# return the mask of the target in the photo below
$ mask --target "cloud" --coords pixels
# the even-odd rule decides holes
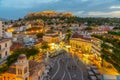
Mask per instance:
[[[97,11],[99,12],[88,12],[88,16],[95,17],[101,17],[99,16],[104,17],[120,17],[120,11],[116,11],[106,12],[101,12]]]
[[[73,13],[75,14],[74,15],[78,16],[82,15],[85,11],[78,11]]]
[[[110,9],[120,9],[120,6],[110,6]]]
[[[81,0],[82,2],[86,2],[90,0]]]
[[[111,12],[118,15],[119,16],[118,12],[116,13],[111,11],[115,10],[118,11],[119,10],[118,6],[120,6],[120,1],[116,0],[0,0],[0,17],[3,17],[9,19],[17,18],[25,16],[28,12],[37,12],[47,10],[54,10],[60,12],[64,12],[69,11],[67,12],[72,12],[75,14],[73,15],[86,17],[89,16],[97,16],[102,17],[98,15],[106,16],[104,15],[106,15],[111,17],[112,16],[110,15],[115,16],[111,14]],[[117,9],[116,9],[116,5],[117,5]],[[92,14],[95,13],[95,15]],[[111,7],[112,9],[109,8]],[[96,13],[97,11],[97,15]]]
[[[37,5],[43,4],[46,3],[56,2],[60,0],[1,0],[1,5],[2,7],[15,8],[31,8],[36,6]]]

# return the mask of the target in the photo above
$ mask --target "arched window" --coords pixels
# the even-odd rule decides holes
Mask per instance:
[[[27,71],[27,66],[24,70],[24,73],[28,72]]]
[[[18,74],[21,75],[22,75],[22,70],[20,69],[18,69]]]
[[[7,47],[7,43],[5,43],[5,47]]]
[[[6,50],[5,55],[6,57],[8,54]]]

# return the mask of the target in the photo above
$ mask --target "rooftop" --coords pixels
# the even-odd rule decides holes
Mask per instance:
[[[80,34],[77,32],[75,32],[72,36],[72,38],[78,38],[86,40],[90,40],[92,39],[88,37],[84,37],[86,36]]]
[[[24,59],[26,59],[26,55],[24,54],[20,54],[18,58],[19,60]]]
[[[12,39],[8,38],[0,38],[0,43],[3,43]]]
[[[41,69],[42,69],[43,66],[45,66],[45,64],[41,62],[41,63],[31,60],[29,62],[29,68],[30,76],[31,76],[35,73],[36,73]],[[6,73],[15,74],[16,74],[16,67],[15,63],[13,64],[12,64],[6,72]],[[23,54],[22,55],[23,57]]]
[[[54,33],[52,34],[56,33],[56,32],[52,30],[49,30],[45,33],[47,34],[49,34]]]

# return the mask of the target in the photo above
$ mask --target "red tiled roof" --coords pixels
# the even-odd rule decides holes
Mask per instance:
[[[76,31],[72,36],[72,38],[83,38],[83,35],[79,35]]]
[[[30,60],[29,63],[29,68],[30,76],[34,74],[36,72],[40,70],[42,66],[45,66],[45,64],[43,63],[36,62],[32,60]]]
[[[79,34],[76,32],[72,35],[72,38],[80,38],[86,40],[91,40],[91,38],[85,37],[84,36]]]
[[[14,50],[23,46],[23,44],[18,43],[14,43],[11,47],[11,48],[9,49]]]
[[[9,73],[16,74],[16,66],[17,65],[13,64],[8,68],[9,69],[5,72]]]
[[[48,30],[46,33],[48,34],[55,33],[53,30]]]

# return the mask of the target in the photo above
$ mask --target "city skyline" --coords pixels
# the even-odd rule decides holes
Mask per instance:
[[[0,18],[11,19],[16,19],[24,17],[29,12],[40,12],[46,10],[52,10],[60,12],[72,12],[74,15],[82,17],[120,17],[120,4],[119,6],[120,1],[118,0],[108,0],[110,1],[106,0],[107,1],[101,0],[74,0],[76,1],[72,0],[73,1],[65,0],[66,1],[62,0],[47,0],[43,1],[37,0],[18,0],[20,1],[12,0],[0,0],[0,12],[1,10],[0,15],[1,13]]]

